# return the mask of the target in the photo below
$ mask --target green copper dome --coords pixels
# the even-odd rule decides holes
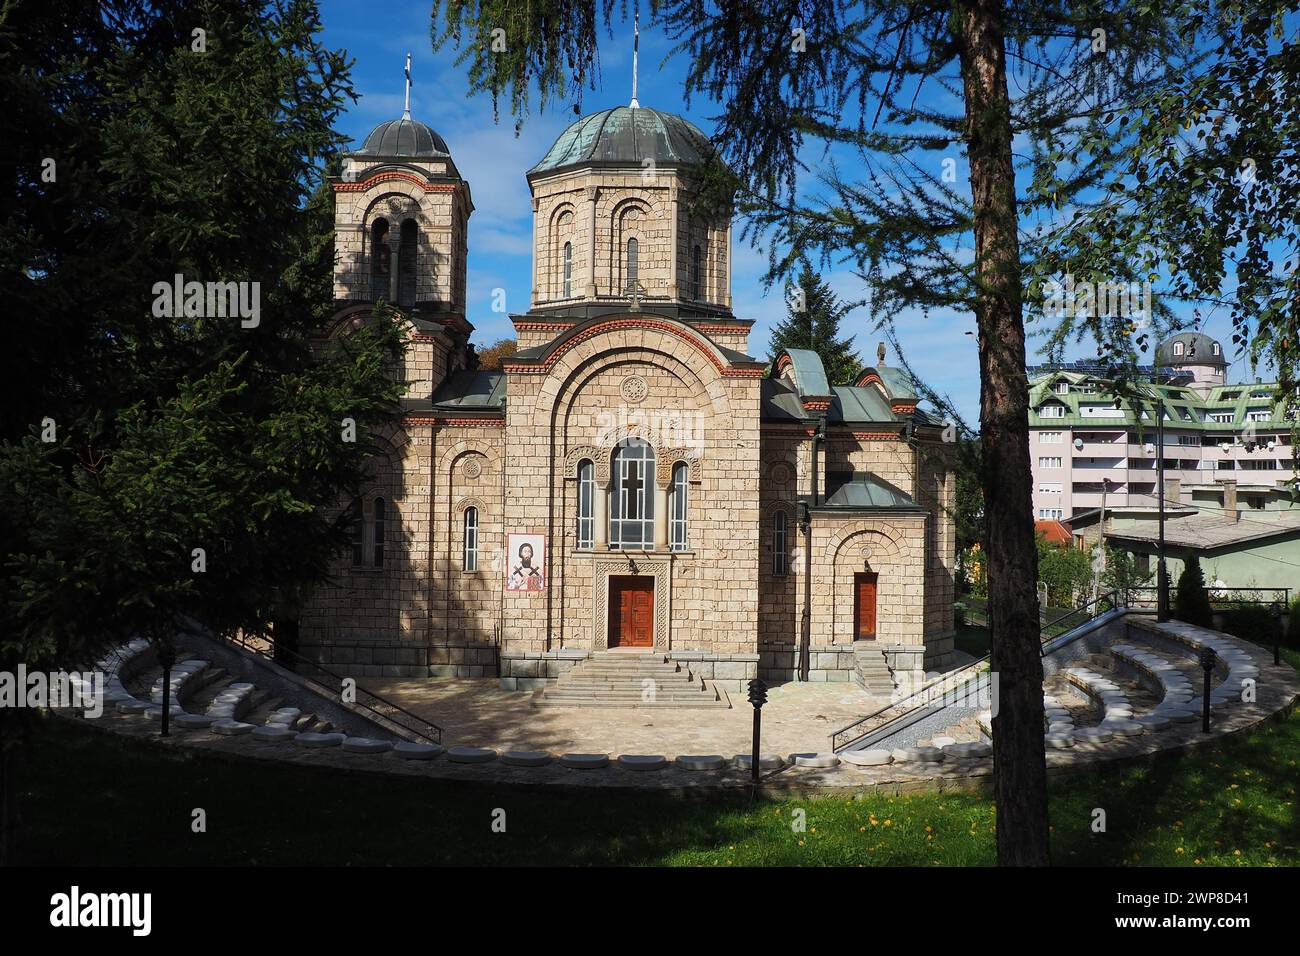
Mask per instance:
[[[563,132],[540,162],[529,171],[529,175],[589,164],[640,164],[649,157],[657,164],[698,164],[706,160],[713,152],[707,137],[685,118],[648,108],[623,106],[595,113],[580,119]]]

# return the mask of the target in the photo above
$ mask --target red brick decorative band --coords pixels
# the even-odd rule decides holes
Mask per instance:
[[[368,190],[371,186],[388,181],[399,180],[406,181],[421,188],[426,192],[455,192],[460,186],[451,184],[437,184],[429,182],[409,173],[390,171],[375,174],[360,182],[351,183],[345,182],[332,184],[335,192],[359,192]]]
[[[621,318],[603,322],[588,328],[559,344],[543,363],[536,365],[503,363],[503,369],[508,373],[531,374],[543,374],[549,372],[563,354],[591,338],[604,332],[621,328],[661,331],[674,335],[688,342],[705,355],[717,370],[725,377],[737,377],[760,378],[763,374],[763,368],[740,369],[727,366],[713,354],[707,342],[691,334],[683,328],[666,322],[648,319]]]

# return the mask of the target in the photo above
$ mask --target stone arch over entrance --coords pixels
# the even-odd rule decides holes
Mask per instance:
[[[922,643],[923,573],[919,554],[898,519],[872,518],[853,521],[835,532],[822,558],[814,558],[814,582],[821,580],[830,584],[829,618],[819,629],[823,638],[834,644],[852,643],[855,636],[855,575],[868,572],[876,573],[876,633],[882,643]]]

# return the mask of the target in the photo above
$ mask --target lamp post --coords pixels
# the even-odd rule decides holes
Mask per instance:
[[[1216,662],[1217,656],[1213,648],[1207,646],[1201,649],[1199,655],[1199,662],[1204,672],[1203,691],[1203,733],[1210,733],[1211,683],[1211,675]]]
[[[767,685],[759,678],[755,678],[748,683],[748,699],[753,707],[753,715],[751,779],[754,786],[758,786],[760,782],[760,749],[761,727],[761,709],[767,698]]]
[[[1282,624],[1283,608],[1280,602],[1274,601],[1270,610],[1272,616],[1274,620],[1273,635],[1273,660],[1274,666],[1280,666],[1280,645],[1282,637]]]
[[[171,672],[176,659],[176,651],[170,640],[162,640],[157,645],[157,659],[162,669],[162,701],[161,724],[161,736],[170,736],[170,717],[171,701],[170,696]]]
[[[823,414],[812,437],[811,505],[804,503],[801,513],[801,528],[805,537],[804,599],[801,620],[801,635],[797,675],[799,681],[808,681],[810,666],[812,573],[811,507],[819,506],[820,490],[819,476],[820,466],[820,445],[826,441],[826,418]]]
[[[1166,623],[1169,619],[1168,578],[1165,550],[1165,482],[1164,459],[1164,422],[1165,408],[1163,398],[1156,401],[1157,414],[1158,494],[1159,516],[1158,521],[1158,538],[1157,621]]]

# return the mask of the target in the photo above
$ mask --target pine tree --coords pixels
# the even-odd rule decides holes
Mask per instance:
[[[853,347],[853,338],[840,338],[840,323],[853,307],[843,303],[810,265],[804,264],[796,281],[786,287],[787,317],[772,332],[770,348],[771,361],[775,361],[781,351],[787,349],[808,349],[820,355],[830,385],[851,385],[863,366]]]
[[[1187,558],[1178,582],[1175,601],[1174,617],[1183,622],[1203,627],[1211,627],[1213,623],[1212,608],[1205,586],[1204,576],[1198,558],[1194,555]]]

